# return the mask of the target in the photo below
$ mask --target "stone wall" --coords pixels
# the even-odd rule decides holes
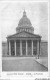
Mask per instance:
[[[2,44],[2,56],[7,56],[7,44],[8,43],[4,42]]]
[[[49,56],[48,55],[48,43],[43,41],[44,42],[41,42],[40,46],[41,44],[40,49],[40,56],[45,57]],[[8,43],[4,42],[2,44],[2,54],[3,56],[7,56],[7,44]]]
[[[47,57],[48,55],[48,42],[41,42],[40,46],[41,44],[40,49],[40,55],[43,57]]]

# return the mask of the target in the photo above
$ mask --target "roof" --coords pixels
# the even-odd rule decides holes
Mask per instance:
[[[41,36],[31,33],[24,31],[17,33],[13,35],[8,36],[7,38],[25,38],[23,37],[28,38],[41,38]]]
[[[28,27],[32,27],[31,23],[29,19],[29,17],[28,19],[25,11],[24,10],[23,15],[18,24],[18,27],[26,27],[24,26]]]

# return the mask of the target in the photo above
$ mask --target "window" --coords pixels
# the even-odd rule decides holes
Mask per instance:
[[[26,29],[25,30],[26,32]]]

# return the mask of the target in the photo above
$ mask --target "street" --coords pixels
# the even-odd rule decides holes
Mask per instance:
[[[48,69],[44,66],[39,63],[32,57],[10,57],[6,58],[6,57],[2,59],[2,71],[47,71]]]

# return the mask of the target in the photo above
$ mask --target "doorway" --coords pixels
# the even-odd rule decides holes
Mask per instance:
[[[22,42],[22,54],[23,56],[26,55],[26,41],[24,39]]]

